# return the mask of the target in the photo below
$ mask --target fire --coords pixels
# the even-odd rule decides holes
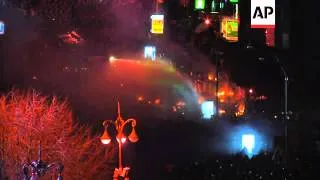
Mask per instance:
[[[242,102],[238,107],[238,111],[234,114],[237,116],[241,116],[244,115],[245,111],[245,106]]]
[[[213,73],[212,74],[211,72],[207,74],[207,78],[205,78],[205,80],[195,77],[198,79],[194,79],[195,84],[194,85],[197,92],[200,96],[198,100],[199,104],[200,104],[206,100],[218,100],[219,104],[219,107],[223,108],[218,112],[221,114],[226,114],[230,112],[234,113],[236,116],[240,116],[244,115],[246,107],[245,104],[246,92],[244,89],[237,86],[233,83],[229,81],[228,76],[225,74],[221,74],[221,80],[219,76],[219,83],[218,81],[219,89],[217,93],[216,90],[216,81],[215,83],[216,78]]]

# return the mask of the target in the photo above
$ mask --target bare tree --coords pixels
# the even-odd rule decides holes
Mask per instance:
[[[57,97],[50,98],[41,96],[40,94],[34,91],[30,91],[25,93],[15,90],[4,96],[0,96],[0,157],[4,164],[4,172],[8,177],[17,178],[21,177],[21,168],[23,163],[38,159],[37,149],[40,140],[42,147],[42,160],[49,162],[61,162],[65,165],[64,176],[67,179],[89,179],[94,176],[104,176],[98,172],[103,172],[107,166],[108,158],[113,151],[109,149],[105,149],[100,143],[98,138],[92,137],[89,128],[78,125],[74,125],[72,113],[66,101],[59,101]],[[53,172],[50,176],[54,176]]]

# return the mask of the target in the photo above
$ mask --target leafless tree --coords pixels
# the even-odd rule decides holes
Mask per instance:
[[[13,179],[21,177],[21,172],[22,164],[30,161],[38,159],[37,149],[40,141],[42,146],[42,159],[47,162],[59,162],[63,163],[65,167],[64,174],[65,179],[89,179],[98,175],[99,177],[104,175],[103,173],[107,165],[108,158],[113,151],[102,146],[97,137],[92,137],[89,128],[76,125],[73,121],[73,116],[68,104],[66,101],[61,101],[56,97],[44,97],[35,91],[23,92],[14,89],[13,91],[0,97],[0,159],[4,164],[4,173],[9,177]],[[46,176],[55,176],[54,172]]]

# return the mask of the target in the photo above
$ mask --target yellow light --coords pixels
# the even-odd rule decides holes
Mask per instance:
[[[214,79],[214,75],[210,73],[208,75],[208,79],[209,81],[213,81]]]
[[[238,108],[238,112],[235,113],[236,116],[240,116],[244,115],[245,111],[245,106],[243,103],[239,105]]]
[[[225,114],[227,112],[224,110],[220,109],[219,112],[219,114]]]
[[[163,34],[164,32],[164,15],[152,15],[151,18],[152,22],[151,27],[151,33],[156,34]]]
[[[220,96],[224,96],[225,94],[225,92],[223,91],[219,92],[217,94],[218,98]]]

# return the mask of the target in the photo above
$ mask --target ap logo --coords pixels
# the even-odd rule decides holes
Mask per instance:
[[[275,0],[251,0],[251,28],[274,28],[275,26]]]

